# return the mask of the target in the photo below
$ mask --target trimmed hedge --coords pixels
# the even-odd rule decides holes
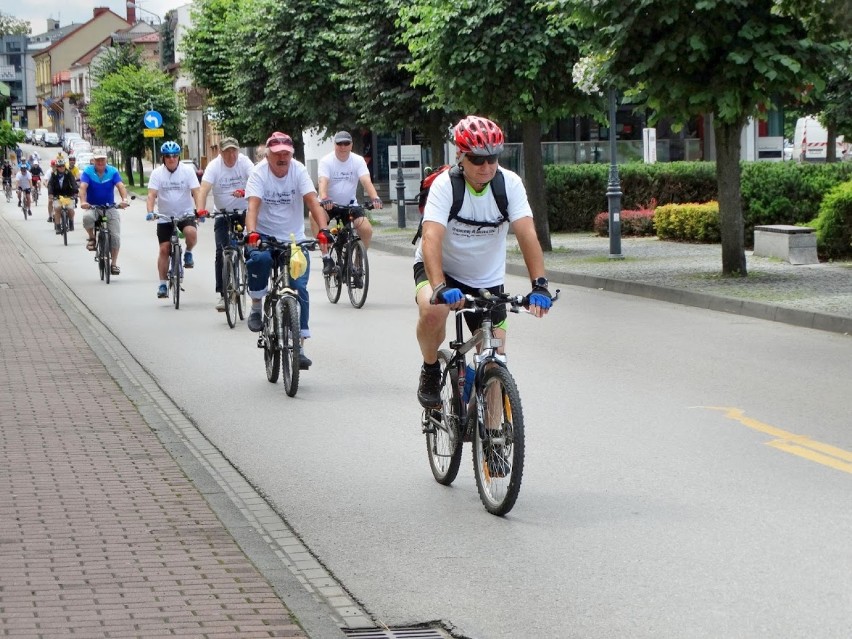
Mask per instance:
[[[654,210],[650,208],[649,209],[633,210],[623,210],[620,215],[621,233],[624,236],[655,236],[654,219]],[[608,210],[600,213],[595,217],[594,226],[594,232],[599,236],[608,237],[609,231],[609,215]]]
[[[852,163],[804,164],[793,162],[743,162],[741,183],[746,243],[751,245],[754,224],[795,224],[812,220],[818,212],[823,198],[832,187],[852,178]],[[718,199],[714,162],[675,162],[655,164],[631,163],[618,166],[622,192],[622,210],[644,209],[655,199],[659,206],[674,203],[706,202]],[[545,167],[549,222],[552,231],[593,231],[595,216],[607,208],[606,194],[609,166],[602,164],[550,165]]]
[[[852,180],[834,187],[823,199],[817,219],[810,224],[816,228],[818,251],[822,256],[829,258],[838,258],[852,255]]]
[[[654,223],[658,237],[663,240],[677,240],[689,242],[710,243],[717,243],[721,241],[719,208],[718,202],[713,201],[704,203],[672,204],[657,207],[654,216]]]

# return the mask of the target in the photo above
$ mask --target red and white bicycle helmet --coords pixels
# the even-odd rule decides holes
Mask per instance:
[[[476,156],[498,155],[502,152],[504,143],[504,135],[499,126],[492,121],[482,117],[471,115],[462,120],[454,127],[454,139],[458,152]]]

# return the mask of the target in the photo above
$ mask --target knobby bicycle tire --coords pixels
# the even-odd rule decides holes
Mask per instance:
[[[277,302],[277,296],[271,295],[267,295],[264,305],[264,310],[262,330],[262,336],[264,352],[264,356],[267,378],[270,383],[276,383],[279,377],[281,354],[280,348],[281,340],[278,313],[275,312],[275,306]]]
[[[67,211],[64,206],[61,211],[61,220],[63,240],[65,247],[68,243],[68,228],[69,220]]]
[[[225,307],[226,320],[230,328],[235,328],[237,319],[238,292],[235,280],[235,257],[232,251],[225,250],[223,253],[222,274],[222,290]]]
[[[328,252],[328,256],[332,261],[333,267],[332,274],[323,276],[327,297],[331,303],[336,304],[341,296],[342,279],[343,275],[342,271],[345,265],[341,259],[341,247],[335,243]]]
[[[346,280],[350,301],[353,307],[357,309],[362,308],[366,300],[369,286],[369,266],[366,248],[362,240],[358,239],[350,243],[347,253]]]
[[[443,371],[447,370],[441,390],[442,407],[437,410],[427,409],[426,446],[430,467],[435,480],[442,485],[451,485],[458,473],[462,456],[463,442],[461,428],[459,421],[461,402],[458,391],[458,372],[454,366],[450,367],[452,352],[448,350],[440,350],[437,357]]]
[[[482,388],[477,390],[477,402],[485,402],[483,409],[477,413],[477,422],[473,440],[473,457],[474,473],[481,502],[489,513],[500,516],[504,515],[512,509],[518,497],[522,480],[525,448],[523,413],[518,389],[509,371],[505,367],[495,365],[486,367],[483,377]]]
[[[179,243],[172,244],[171,255],[171,262],[172,266],[170,276],[170,281],[172,288],[173,303],[176,310],[178,310],[180,305],[181,281],[180,275],[181,269],[181,248]]]
[[[300,374],[300,361],[301,347],[299,306],[298,299],[293,295],[288,294],[283,296],[280,302],[281,314],[281,328],[282,360],[281,365],[284,388],[287,395],[291,397],[295,396],[298,390]]]

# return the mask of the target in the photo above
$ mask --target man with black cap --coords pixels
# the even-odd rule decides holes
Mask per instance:
[[[212,189],[215,211],[243,211],[236,219],[241,225],[245,226],[245,213],[248,204],[245,198],[245,190],[248,177],[254,165],[248,157],[239,152],[239,142],[234,137],[226,137],[221,140],[219,147],[219,155],[208,164],[202,178],[199,200],[206,209],[207,196]],[[216,249],[215,256],[215,288],[217,294],[216,311],[224,312],[223,283],[222,271],[223,263],[223,249],[228,239],[228,217],[218,217],[215,221],[214,228]]]
[[[335,146],[334,151],[321,158],[318,165],[319,186],[318,193],[321,204],[327,211],[332,212],[334,204],[347,205],[356,201],[356,189],[359,181],[370,199],[375,209],[381,209],[383,205],[371,180],[368,167],[363,157],[352,152],[352,137],[348,131],[339,131],[333,138]],[[354,224],[366,247],[369,247],[373,231],[369,220],[365,215],[354,220]],[[323,274],[330,274],[333,265],[329,258],[325,255]]]

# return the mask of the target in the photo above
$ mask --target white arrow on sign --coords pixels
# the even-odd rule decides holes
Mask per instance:
[[[163,124],[163,119],[159,112],[153,110],[146,112],[143,119],[146,127],[151,128],[158,128]]]

